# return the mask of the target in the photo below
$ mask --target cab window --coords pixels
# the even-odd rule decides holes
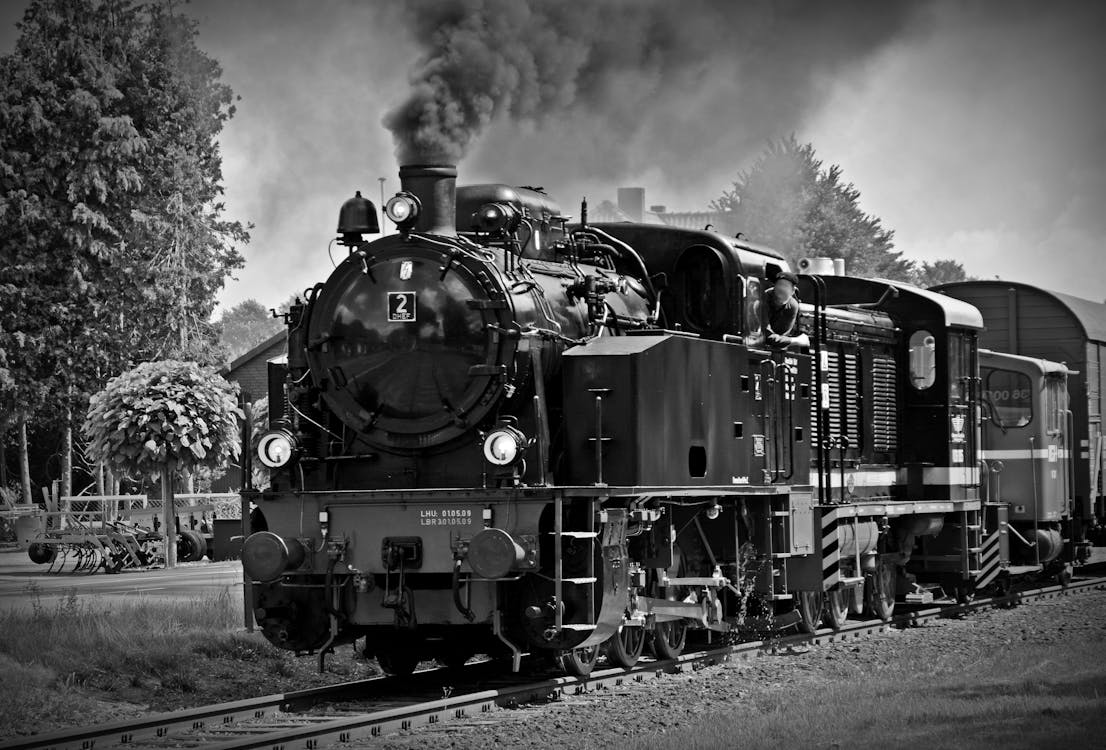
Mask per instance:
[[[999,369],[994,369],[987,372],[984,381],[984,402],[990,413],[991,420],[997,425],[1005,429],[1023,427],[1029,424],[1033,419],[1032,383],[1029,377],[1022,373]]]
[[[950,402],[964,402],[969,400],[969,390],[968,386],[971,381],[972,364],[971,349],[971,340],[963,334],[949,334],[948,339],[948,354],[949,398]]]
[[[679,263],[677,272],[681,279],[682,293],[686,319],[692,329],[698,332],[717,332],[725,329],[727,323],[728,301],[722,264],[716,254],[707,248],[692,248],[685,252]]]
[[[936,376],[936,341],[932,333],[926,330],[920,330],[913,333],[909,340],[910,383],[916,390],[926,390],[934,384]]]
[[[1050,435],[1062,435],[1066,421],[1066,412],[1068,408],[1066,382],[1063,378],[1051,377],[1046,381],[1046,406],[1048,422],[1046,429]]]
[[[744,321],[745,343],[749,346],[758,346],[763,344],[764,338],[762,327],[762,314],[764,294],[762,290],[760,280],[754,276],[748,276],[744,281],[743,316]]]

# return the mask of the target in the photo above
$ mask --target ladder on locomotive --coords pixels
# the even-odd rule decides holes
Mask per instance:
[[[960,543],[961,575],[965,580],[977,578],[982,572],[983,545],[986,531],[983,524],[983,515],[981,510],[962,510],[956,522],[952,526],[960,529]]]
[[[788,578],[786,561],[795,555],[791,545],[792,534],[790,526],[792,522],[789,495],[785,494],[768,495],[766,506],[767,522],[762,542],[764,552],[761,559],[767,564],[767,583],[764,587],[769,601],[782,601],[792,599]]]
[[[599,503],[598,499],[587,499],[584,529],[565,529],[563,497],[558,493],[554,499],[554,583],[555,627],[557,631],[566,630],[588,631],[596,629],[595,612],[595,586],[598,581],[595,568],[596,548],[599,538],[597,526]],[[588,544],[584,575],[564,578],[564,548],[566,539],[573,544]],[[564,585],[584,587],[584,622],[564,623]]]

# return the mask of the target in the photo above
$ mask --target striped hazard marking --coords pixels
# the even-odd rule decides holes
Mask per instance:
[[[975,582],[975,587],[979,589],[989,585],[1003,570],[1000,552],[1000,531],[996,531],[984,540],[980,554],[979,574]]]
[[[840,548],[837,530],[838,521],[836,510],[829,509],[823,511],[822,520],[822,560],[824,587],[828,589],[840,583]]]

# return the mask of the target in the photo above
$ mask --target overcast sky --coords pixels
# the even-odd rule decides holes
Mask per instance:
[[[714,17],[686,18],[694,48],[670,58],[674,70],[616,71],[609,107],[596,100],[519,122],[499,118],[480,134],[460,166],[460,182],[497,181],[544,186],[574,215],[584,193],[592,203],[612,197],[618,185],[642,185],[648,204],[664,204],[671,210],[702,210],[726,188],[769,138],[795,133],[861,191],[863,207],[896,232],[896,246],[914,260],[958,259],[973,276],[1029,282],[1095,300],[1106,299],[1106,2],[917,2],[888,13],[888,3],[872,1],[869,24],[862,3],[751,3],[757,10],[728,30]],[[199,45],[223,64],[225,81],[242,97],[221,141],[230,216],[255,223],[244,268],[221,295],[227,306],[251,297],[271,306],[327,277],[331,266],[326,253],[341,203],[358,188],[378,203],[382,176],[387,196],[398,188],[393,140],[380,119],[408,95],[410,70],[422,53],[410,20],[394,3],[195,0],[185,9],[201,21]],[[0,53],[12,50],[24,2],[0,4]],[[815,7],[845,10],[840,18],[815,18]],[[763,28],[748,20],[763,20],[766,5],[775,23]],[[670,4],[687,15],[696,5]],[[640,43],[628,30],[626,48]]]

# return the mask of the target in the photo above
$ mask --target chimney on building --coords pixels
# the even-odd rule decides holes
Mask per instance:
[[[643,221],[645,192],[644,188],[636,187],[621,187],[617,189],[617,202],[619,210],[628,217],[631,222],[639,222]]]

